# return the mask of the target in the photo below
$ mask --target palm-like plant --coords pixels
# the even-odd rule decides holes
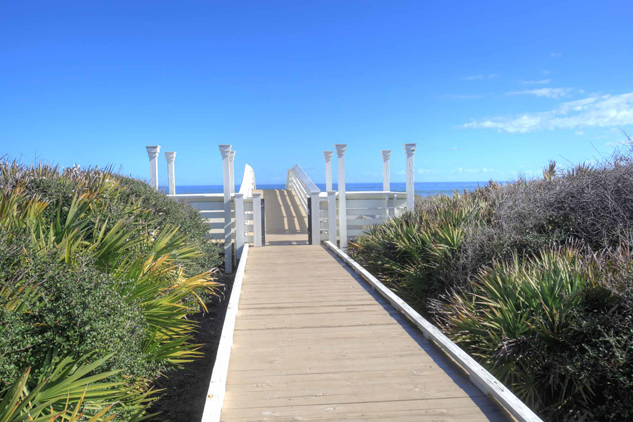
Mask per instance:
[[[516,255],[509,261],[496,263],[478,276],[473,292],[455,295],[451,304],[446,307],[448,322],[445,328],[453,340],[483,363],[503,382],[510,387],[531,406],[538,407],[551,400],[545,398],[554,392],[564,398],[574,388],[579,395],[591,395],[591,386],[570,376],[562,380],[553,370],[552,377],[545,382],[550,388],[544,389],[535,376],[535,372],[542,370],[536,353],[529,350],[544,345],[553,349],[564,349],[566,337],[583,299],[583,294],[588,288],[599,289],[597,269],[592,263],[581,259],[582,252],[572,247],[543,250],[537,257],[522,258]]]
[[[149,400],[148,394],[138,394],[121,382],[110,382],[106,380],[121,371],[98,371],[111,356],[88,362],[89,356],[77,360],[67,357],[56,362],[49,356],[42,366],[39,377],[33,378],[30,367],[11,385],[0,394],[0,422],[47,421],[59,420],[72,422],[82,420],[106,422],[113,419],[116,415],[110,413],[113,404],[119,401],[126,401],[126,406],[138,409],[137,414],[130,420],[140,420],[140,414]]]
[[[202,255],[199,244],[191,242],[177,227],[168,225],[160,226],[151,211],[143,208],[142,200],[121,202],[123,188],[119,186],[116,176],[108,171],[66,169],[60,177],[59,169],[45,166],[32,167],[27,170],[12,163],[2,162],[0,170],[0,234],[19,240],[20,247],[28,249],[37,256],[52,257],[62,265],[74,266],[93,265],[109,277],[116,292],[131,306],[140,306],[145,323],[145,334],[142,344],[143,359],[160,368],[179,365],[200,356],[199,346],[190,342],[197,324],[186,317],[201,308],[206,309],[200,293],[205,291],[213,293],[218,285],[209,271],[198,274],[188,274],[186,264]],[[110,412],[103,410],[110,406],[139,410],[138,419],[149,401],[151,380],[138,380],[110,367],[105,356],[90,364],[69,357],[58,362],[54,358],[43,362],[37,385],[33,385],[33,377],[26,371],[13,386],[1,393],[0,422],[22,420],[26,417],[71,420],[79,420],[84,412],[97,420],[110,420]],[[38,307],[48,299],[38,280],[17,277],[10,283],[0,282],[0,306],[2,311],[36,315]],[[73,183],[75,194],[69,201],[56,201],[56,210],[52,214],[48,209],[52,204],[25,189],[23,185],[39,178],[55,179]],[[117,221],[110,221],[110,209],[125,217]]]
[[[443,278],[443,272],[451,265],[453,256],[462,244],[465,234],[464,227],[467,223],[479,224],[491,219],[490,205],[476,194],[456,194],[452,197],[440,196],[427,200],[424,207],[419,208],[398,218],[390,219],[386,223],[372,227],[367,233],[348,245],[351,254],[364,265],[374,272],[381,275],[384,282],[394,289],[410,303],[423,312],[428,312],[429,299],[437,298],[454,287]]]

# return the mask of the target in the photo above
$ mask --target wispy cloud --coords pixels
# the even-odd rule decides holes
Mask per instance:
[[[543,80],[525,80],[521,81],[521,84],[526,85],[542,85],[549,84],[551,81],[551,79],[545,79]]]
[[[446,151],[457,151],[461,150],[461,148],[455,147],[450,147],[452,148],[447,148]]]
[[[486,120],[470,122],[461,126],[463,128],[488,129],[494,129],[500,132],[513,133],[524,133],[547,129],[580,129],[588,127],[619,127],[627,125],[633,125],[633,92],[617,95],[608,95],[594,96],[579,100],[562,103],[555,109],[550,111],[534,113],[528,113],[510,117],[497,117]]]
[[[552,58],[558,58],[562,57],[562,54],[560,53],[550,53],[549,57],[550,56]]]
[[[533,95],[539,97],[545,97],[549,98],[558,99],[562,97],[570,96],[573,92],[573,88],[542,88],[538,89],[528,90],[509,92],[505,95]]]
[[[616,142],[609,142],[605,144],[608,146],[609,146],[617,148],[623,146],[631,146],[631,141],[628,140],[628,139],[624,139]]]
[[[452,171],[451,173],[455,174],[470,173],[470,174],[475,173],[485,173],[494,172],[495,170],[496,169],[486,168],[485,167],[481,169],[467,169],[459,168]]]
[[[457,99],[477,99],[482,98],[482,95],[477,95],[457,94],[444,94],[436,97],[439,97],[437,98]]]
[[[476,75],[475,75],[464,77],[461,79],[470,80],[477,80],[492,79],[498,76],[498,74],[478,74]]]

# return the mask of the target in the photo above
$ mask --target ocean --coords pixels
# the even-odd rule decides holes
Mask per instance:
[[[430,196],[440,194],[451,195],[456,191],[462,192],[465,190],[470,191],[487,184],[489,182],[419,182],[415,184],[415,194],[421,196]],[[224,188],[220,185],[210,185],[206,186],[177,186],[175,191],[179,194],[216,193],[222,193]],[[346,183],[346,191],[382,191],[382,183]],[[264,184],[258,184],[257,189],[284,189],[286,185]],[[391,187],[392,191],[398,191],[402,192],[406,191],[406,183],[391,183]],[[316,184],[323,192],[325,189],[325,184]],[[332,189],[337,190],[337,184],[335,183]],[[166,191],[166,186],[160,189]]]

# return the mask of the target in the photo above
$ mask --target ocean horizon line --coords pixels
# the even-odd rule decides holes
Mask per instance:
[[[414,182],[415,194],[421,196],[430,196],[440,194],[451,194],[457,191],[470,191],[482,186],[488,185],[489,181],[480,181],[476,182]],[[223,193],[223,185],[176,185],[176,194]],[[382,191],[382,182],[374,183],[346,183],[346,191]],[[395,182],[391,184],[391,191],[402,192],[406,191],[406,182]],[[257,189],[285,189],[285,184],[258,184]],[[325,184],[316,183],[317,187],[325,192]],[[167,192],[167,186],[160,186],[159,190]],[[333,183],[333,190],[338,190],[338,183]],[[507,181],[495,181],[504,185]],[[236,184],[236,189],[239,190],[239,185]]]

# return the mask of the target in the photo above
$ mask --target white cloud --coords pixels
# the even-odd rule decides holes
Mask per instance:
[[[576,131],[575,134],[579,136],[580,136],[584,135],[584,131],[578,130],[580,131]]]
[[[629,146],[631,145],[631,142],[627,139],[625,139],[620,141],[614,142],[609,142],[604,145],[608,146],[615,147],[620,147],[624,145]]]
[[[494,172],[495,170],[496,169],[486,168],[485,167],[481,169],[467,169],[459,168],[455,170],[454,169],[451,173],[455,174],[470,173],[470,174],[475,173],[483,173]]]
[[[489,75],[481,74],[476,74],[478,75],[474,75],[461,78],[467,80],[477,80],[492,79],[498,76],[498,74],[487,74]]]
[[[453,147],[451,148],[447,148],[446,151],[458,151],[462,149],[457,147]]]
[[[550,56],[552,58],[559,58],[563,55],[560,53],[550,53],[549,57]]]
[[[551,81],[551,79],[545,79],[543,80],[527,80],[521,81],[521,84],[526,85],[540,85],[549,84]]]
[[[633,125],[633,93],[625,93],[627,94],[594,96],[579,100],[562,103],[559,107],[550,111],[534,113],[528,113],[511,117],[496,117],[488,120],[476,121],[462,125],[462,128],[495,129],[500,132],[515,133],[524,133],[547,129],[580,129],[588,127],[618,127],[628,125]]]
[[[422,174],[423,173],[429,173],[433,170],[429,169],[420,169],[419,168],[418,173]]]
[[[505,95],[533,95],[539,97],[544,97],[549,98],[558,99],[562,97],[569,96],[573,92],[573,88],[542,88],[540,89],[528,90],[509,92]]]

